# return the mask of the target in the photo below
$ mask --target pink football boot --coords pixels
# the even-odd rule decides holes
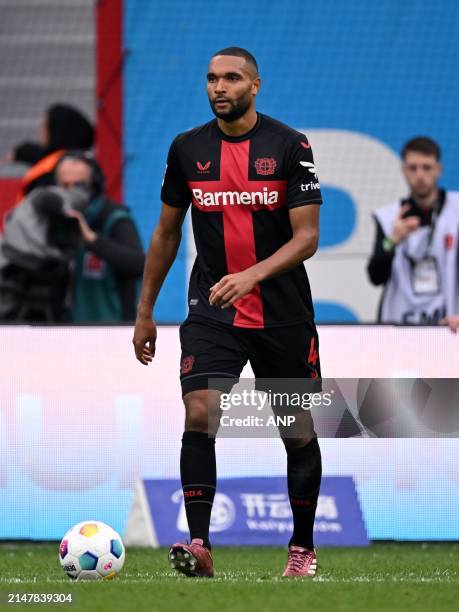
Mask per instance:
[[[285,570],[283,574],[284,577],[314,577],[317,570],[317,560],[316,551],[313,549],[308,549],[293,545],[290,545],[288,551],[288,562]]]
[[[212,556],[210,550],[203,546],[203,539],[194,538],[190,544],[184,543],[176,543],[170,549],[168,557],[170,565],[172,568],[188,576],[197,577],[213,577],[214,573]]]

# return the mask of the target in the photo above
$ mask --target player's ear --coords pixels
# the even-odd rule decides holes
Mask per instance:
[[[261,85],[261,79],[258,77],[253,81],[252,86],[252,95],[256,96],[258,93],[260,89]]]

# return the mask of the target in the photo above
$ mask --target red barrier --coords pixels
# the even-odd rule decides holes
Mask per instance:
[[[5,213],[9,210],[16,204],[16,200],[21,184],[21,177],[2,177],[0,180],[0,233],[3,229],[3,226]]]
[[[123,171],[122,120],[123,52],[122,33],[122,0],[100,0],[96,5],[96,93],[97,107],[96,136],[97,156],[106,176],[106,184],[107,194],[116,201],[123,201]]]

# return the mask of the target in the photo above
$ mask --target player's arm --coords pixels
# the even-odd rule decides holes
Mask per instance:
[[[157,297],[169,270],[175,259],[181,240],[181,228],[187,210],[163,204],[159,222],[153,233],[147,253],[143,277],[142,289],[139,301],[133,341],[136,357],[142,364],[147,365],[153,358],[155,352],[156,330],[153,312]]]
[[[161,199],[163,203],[159,222],[154,232],[147,253],[133,341],[136,357],[143,365],[147,365],[154,358],[156,339],[156,326],[153,313],[155,303],[165,278],[176,256],[181,240],[181,229],[186,212],[191,201],[191,196],[188,186],[180,161],[180,135],[172,143],[168,153],[167,164],[161,191]]]
[[[257,283],[277,276],[293,268],[307,259],[313,256],[317,249],[319,237],[319,218],[320,204],[309,204],[306,206],[301,206],[289,210],[289,215],[293,233],[292,238],[268,258],[258,263],[251,268]]]
[[[270,256],[244,271],[234,274],[224,276],[221,280],[212,287],[209,300],[211,304],[226,308],[231,306],[236,301],[251,291],[258,283],[269,279],[288,271],[312,256],[317,250],[319,234],[319,215],[320,205],[311,203],[305,206],[298,206],[289,210],[290,221],[293,234],[292,238]]]

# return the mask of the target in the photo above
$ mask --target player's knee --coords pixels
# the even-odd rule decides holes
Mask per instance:
[[[312,437],[306,437],[304,438],[282,438],[283,442],[286,449],[294,449],[303,447],[307,445],[312,439]]]
[[[185,422],[185,431],[201,431],[207,433],[209,424],[209,417],[207,395],[207,391],[195,391],[184,396],[184,400],[186,413]]]

